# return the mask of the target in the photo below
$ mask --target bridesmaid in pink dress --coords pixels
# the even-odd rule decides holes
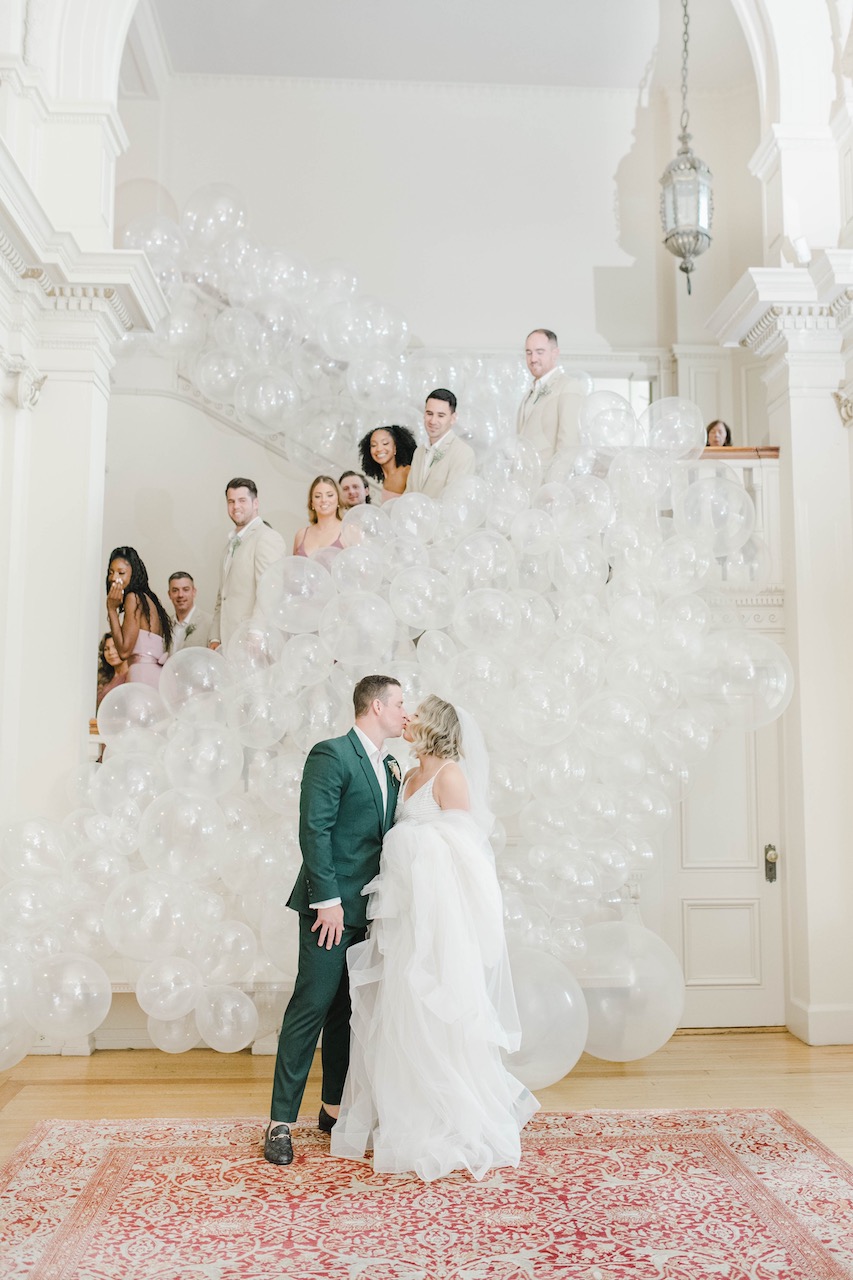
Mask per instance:
[[[309,524],[298,531],[295,535],[292,554],[296,556],[313,557],[323,550],[342,549],[347,545],[343,522],[343,499],[337,482],[329,476],[323,475],[316,477],[309,488],[308,499]]]
[[[166,661],[171,640],[171,624],[165,609],[149,585],[147,571],[137,552],[131,547],[118,547],[110,556],[106,582],[107,590],[107,611],[110,630],[119,658],[129,663],[127,682],[140,682],[158,688],[162,666]]]

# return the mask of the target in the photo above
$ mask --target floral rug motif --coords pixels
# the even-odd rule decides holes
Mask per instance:
[[[526,1128],[520,1168],[494,1171],[479,1184],[463,1173],[426,1185],[411,1177],[374,1174],[369,1163],[330,1159],[327,1138],[305,1122],[295,1129],[296,1161],[286,1169],[269,1166],[261,1155],[262,1120],[43,1122],[0,1172],[0,1278],[6,1280],[325,1280],[853,1280],[853,1170],[782,1112],[769,1110],[597,1111],[541,1114]]]

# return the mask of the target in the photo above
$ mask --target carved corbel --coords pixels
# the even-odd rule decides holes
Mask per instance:
[[[842,426],[849,427],[853,426],[853,399],[842,393],[837,391],[832,393],[841,418]]]
[[[33,410],[37,405],[42,387],[47,379],[47,375],[41,373],[22,357],[12,355],[0,349],[0,383],[2,398],[13,405],[16,409]]]

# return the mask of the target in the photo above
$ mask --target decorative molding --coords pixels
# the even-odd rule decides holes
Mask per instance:
[[[792,334],[807,332],[816,333],[834,331],[838,326],[832,306],[814,303],[801,304],[779,303],[769,307],[740,340],[740,345],[761,357],[766,357],[780,348]]]
[[[2,375],[3,398],[12,403],[16,409],[33,410],[37,405],[42,387],[47,379],[47,375],[43,374],[23,357],[13,355],[0,346],[0,375]]]
[[[23,22],[24,35],[23,52],[25,63],[32,67],[42,67],[47,53],[47,40],[51,26],[51,0],[27,0]]]
[[[784,589],[777,585],[764,591],[732,593],[724,595],[715,593],[710,603],[720,612],[729,616],[732,626],[739,621],[749,630],[765,631],[776,634],[785,634],[785,600]]]

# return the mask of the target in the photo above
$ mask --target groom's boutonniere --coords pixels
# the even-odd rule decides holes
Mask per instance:
[[[386,760],[389,770],[397,783],[399,785],[401,781],[401,772],[398,762],[393,757],[389,756]]]
[[[550,394],[551,388],[550,383],[545,383],[545,385],[538,390],[534,400],[534,404],[540,399],[549,394]]]
[[[185,634],[185,639],[187,639],[195,632],[196,628],[196,624],[190,624],[187,628]]]

